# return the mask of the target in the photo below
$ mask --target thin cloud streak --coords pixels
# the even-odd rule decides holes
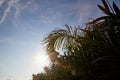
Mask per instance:
[[[16,9],[15,16],[14,17],[18,16],[21,12],[23,10],[29,6],[27,5],[30,5],[31,4],[33,0],[31,0],[24,5],[25,6],[20,6],[19,3],[20,5],[19,1],[21,0],[10,0],[8,3],[8,5],[6,9],[5,9],[2,17],[0,21],[0,24],[2,24],[10,12],[11,11],[11,7],[14,7]],[[5,0],[0,0],[0,7],[1,7]]]
[[[18,0],[10,0],[8,3],[8,7],[7,7],[5,11],[4,9],[4,13],[1,20],[0,19],[0,24],[2,24],[10,11],[11,7],[16,3],[20,1]]]
[[[16,8],[15,17],[19,16],[19,15],[21,12],[23,10],[29,6],[33,1],[34,0],[31,0],[24,5],[24,6],[17,5],[13,6]]]
[[[22,10],[26,8],[27,7],[29,7],[27,6],[31,4],[33,0],[30,0],[30,1],[26,3],[26,5],[22,7]]]
[[[0,7],[1,7],[5,0],[0,0]]]

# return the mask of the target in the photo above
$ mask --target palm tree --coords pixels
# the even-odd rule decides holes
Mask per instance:
[[[102,0],[104,6],[98,5],[98,6],[106,15],[107,16],[103,16],[96,19],[91,22],[88,22],[86,27],[83,29],[79,28],[81,27],[75,27],[74,30],[71,26],[65,25],[66,29],[56,29],[50,32],[50,35],[49,33],[45,39],[44,37],[44,45],[45,43],[47,53],[50,54],[56,52],[56,50],[58,50],[62,49],[62,50],[64,53],[64,55],[59,57],[59,61],[71,67],[71,70],[74,69],[77,71],[77,75],[87,76],[87,78],[90,74],[89,72],[95,71],[95,75],[97,73],[99,73],[100,70],[102,71],[104,71],[104,68],[102,67],[102,70],[100,68],[101,64],[103,66],[106,67],[106,64],[107,62],[108,64],[112,61],[114,63],[113,59],[115,59],[116,56],[120,55],[120,24],[119,26],[120,20],[120,11],[116,4],[113,1],[113,9],[106,0]],[[105,64],[103,64],[101,63],[105,61],[106,63]],[[98,72],[95,70],[98,69],[99,69]],[[107,66],[107,67],[111,66],[112,64],[111,65]],[[113,67],[114,65],[113,63]]]
[[[96,31],[91,31],[84,29],[79,28],[81,27],[76,27],[73,29],[71,29],[73,28],[67,25],[65,25],[66,29],[67,30],[63,29],[57,29],[52,31],[44,40],[45,46],[46,44],[46,49],[49,55],[50,54],[54,52],[54,51],[62,48],[63,52],[64,50],[64,55],[58,58],[60,62],[61,63],[65,64],[67,67],[71,67],[71,72],[74,68],[75,69],[77,73],[77,77],[79,75],[83,76],[84,74],[88,74],[90,70],[91,64],[92,61],[96,58],[98,58],[96,57],[102,54],[105,50],[102,52],[99,51],[99,50],[102,46],[106,45],[104,43],[104,41],[101,41],[101,37],[97,31],[95,32]],[[101,47],[99,48],[99,45],[101,45]]]
[[[103,35],[106,40],[113,48],[116,54],[119,55],[120,51],[120,10],[116,4],[115,3],[114,1],[112,7],[107,0],[102,0],[103,6],[99,5],[98,6],[105,15],[105,16],[100,17],[90,22],[88,22],[88,26],[89,24],[88,28],[91,27],[99,30],[100,33],[101,31],[101,35]]]
[[[80,41],[79,38],[81,35],[82,37],[81,31],[80,33],[79,27],[75,27],[74,31],[71,26],[65,25],[66,29],[67,30],[63,29],[58,29],[51,31],[51,33],[43,40],[45,45],[46,45],[46,50],[48,53],[49,55],[50,52],[55,50],[58,49],[62,48],[62,50],[69,50],[70,46],[72,48],[79,46],[77,45],[82,45],[78,42]]]
[[[120,10],[117,5],[113,2],[113,3],[112,7],[107,0],[102,0],[103,6],[99,5],[98,6],[105,15],[105,16],[100,17],[96,19],[91,22],[88,22],[88,26],[87,29],[91,29],[92,26],[92,29],[97,30],[100,34],[101,35],[102,35],[105,41],[105,44],[106,42],[108,46],[109,44],[110,50],[107,46],[108,49],[104,50],[106,51],[103,56],[96,58],[92,63],[94,67],[93,67],[96,72],[95,74],[97,74],[101,75],[100,78],[100,80],[103,79],[111,79],[110,75],[111,76],[115,78],[112,80],[115,80],[116,76],[117,78],[120,76],[116,75],[120,73],[120,67],[119,69],[120,65],[119,63],[120,59]],[[96,66],[96,70],[95,68]],[[105,49],[105,46],[104,47]]]
[[[87,40],[84,40],[88,38],[83,36],[85,36],[84,32],[79,28],[81,27],[75,27],[73,30],[71,26],[65,25],[66,29],[67,30],[63,29],[57,29],[52,31],[44,40],[45,46],[46,44],[46,49],[48,53],[49,54],[53,53],[53,51],[57,50],[62,49],[65,54],[59,58],[62,62],[68,66],[74,67],[75,68],[76,66],[77,70],[81,70],[81,72],[81,73],[85,71],[83,70],[87,68],[86,66],[88,66],[89,62],[85,56],[88,56],[83,54],[85,53],[82,47],[84,44],[85,46],[85,41]],[[81,65],[81,69],[80,68],[78,65]]]

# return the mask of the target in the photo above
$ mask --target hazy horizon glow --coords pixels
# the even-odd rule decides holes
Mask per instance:
[[[11,77],[11,80],[28,80],[32,79],[32,74],[35,74],[40,73],[45,65],[49,65],[49,60],[43,48],[44,46],[41,44],[44,37],[52,30],[56,28],[64,28],[65,23],[66,24],[70,25],[73,27],[78,26],[83,24],[89,20],[89,18],[95,18],[99,16],[103,15],[97,7],[97,4],[99,4],[100,0],[50,0],[52,1],[46,0],[0,0],[0,80],[6,80]],[[116,3],[119,4],[119,0],[114,0],[118,2]]]

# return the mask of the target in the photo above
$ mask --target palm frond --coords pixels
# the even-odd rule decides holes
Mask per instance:
[[[120,15],[120,10],[117,5],[113,2],[113,6],[114,10],[117,15]]]
[[[66,31],[68,31],[68,34],[71,35],[73,34],[73,31],[71,26],[68,26],[66,23],[65,28],[66,26]]]
[[[108,15],[110,15],[110,13],[107,9],[100,5],[97,6],[101,9],[102,12]]]
[[[102,0],[102,2],[108,13],[110,13],[110,10],[108,5],[106,1],[107,0]]]
[[[80,32],[79,27],[77,27],[73,29],[72,28],[71,26],[65,25],[66,29],[56,29],[50,32],[50,33],[44,40],[44,44],[46,45],[46,49],[48,52],[48,53],[52,50],[59,49],[57,50],[62,49],[68,49],[71,45],[73,48],[78,46],[79,45],[80,45],[79,41],[80,42],[79,38],[81,37],[77,37],[81,35]]]

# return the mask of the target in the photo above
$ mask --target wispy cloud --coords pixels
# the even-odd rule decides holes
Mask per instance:
[[[1,7],[5,0],[0,0],[0,7]]]
[[[88,21],[89,18],[93,18],[97,16],[98,14],[99,16],[99,12],[98,9],[96,5],[97,5],[97,1],[95,0],[91,1],[83,0],[85,1],[80,1],[78,0],[77,6],[78,8],[78,14],[79,16],[78,23],[86,23],[84,22]]]
[[[8,5],[6,9],[5,11],[4,9],[4,13],[1,20],[0,19],[0,24],[3,23],[3,22],[7,16],[10,11],[11,7],[16,3],[20,1],[18,0],[10,0],[8,3]]]
[[[12,7],[14,7],[16,9],[15,16],[18,16],[22,10],[24,10],[27,6],[31,4],[33,0],[28,1],[25,5],[20,6],[20,5],[19,1],[21,0],[9,0],[8,3],[8,5],[4,11],[3,15],[0,21],[0,24],[3,23],[7,16],[10,12]],[[0,0],[0,7],[1,7],[5,0]]]
[[[61,22],[61,18],[62,14],[58,12],[56,14],[53,10],[54,13],[52,14],[48,13],[48,14],[44,16],[40,16],[39,21],[38,19],[39,23],[49,26],[47,25],[54,26],[60,26]]]
[[[25,5],[20,5],[19,3],[16,5],[13,6],[16,8],[15,17],[19,16],[19,15],[21,12],[23,10],[29,6],[33,1],[34,0],[32,0],[28,1]]]
[[[30,0],[30,1],[26,3],[27,4],[23,6],[22,9],[24,9],[29,5],[31,4],[33,0]]]

